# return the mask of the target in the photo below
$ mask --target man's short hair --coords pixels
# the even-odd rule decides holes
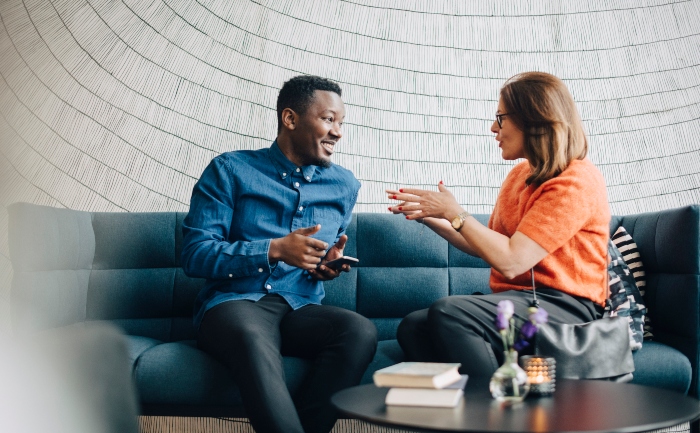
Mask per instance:
[[[282,129],[282,111],[286,108],[290,108],[298,114],[303,115],[311,104],[316,90],[333,92],[342,97],[342,91],[338,84],[330,80],[317,76],[304,75],[294,77],[285,83],[280,90],[277,100],[278,132]]]

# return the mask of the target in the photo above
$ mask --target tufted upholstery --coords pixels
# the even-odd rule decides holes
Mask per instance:
[[[196,348],[192,319],[192,303],[204,281],[185,276],[179,264],[183,213],[90,213],[19,203],[10,206],[10,252],[15,275],[12,283],[13,325],[17,332],[58,327],[85,321],[109,321],[120,326],[129,337],[130,355],[144,414],[235,416],[242,413],[237,389],[224,367]],[[392,214],[357,213],[348,231],[349,240],[345,253],[359,258],[361,263],[339,279],[327,283],[324,303],[354,310],[371,319],[378,328],[380,341],[377,353],[362,382],[370,382],[372,371],[402,361],[404,356],[394,337],[401,318],[414,310],[428,307],[433,301],[445,296],[489,291],[487,263],[456,250],[433,232]],[[697,395],[700,334],[700,206],[691,206],[674,210],[612,218],[611,231],[623,224],[638,244],[647,272],[647,303],[653,317],[655,341],[635,353],[635,382],[672,389]],[[308,361],[296,358],[284,359],[289,389],[294,392],[309,367]],[[489,215],[477,215],[484,224]]]

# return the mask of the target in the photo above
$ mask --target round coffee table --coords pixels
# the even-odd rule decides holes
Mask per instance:
[[[549,397],[527,398],[524,402],[512,405],[500,403],[491,398],[488,389],[488,380],[474,380],[470,378],[465,390],[465,396],[456,408],[434,408],[385,406],[384,401],[388,389],[369,385],[357,386],[340,391],[332,397],[332,402],[337,409],[348,416],[379,425],[412,429],[420,431],[495,432],[536,432],[540,433],[559,432],[639,432],[665,428],[700,418],[700,401],[675,392],[645,386],[598,381],[557,380],[555,393]]]

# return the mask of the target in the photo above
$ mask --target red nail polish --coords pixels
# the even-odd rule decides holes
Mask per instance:
[[[402,210],[402,207],[398,207],[398,210]]]
[[[393,195],[393,199],[397,199],[397,195]]]
[[[407,221],[409,218],[407,215],[406,217]]]
[[[441,179],[439,183],[442,184],[443,184],[443,182]]]
[[[392,208],[390,207],[387,209],[390,211],[392,211]]]
[[[403,189],[398,190],[403,193]]]

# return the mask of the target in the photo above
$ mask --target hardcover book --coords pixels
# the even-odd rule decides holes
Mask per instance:
[[[379,387],[429,388],[439,389],[456,382],[461,378],[458,369],[461,364],[457,363],[437,363],[415,362],[403,362],[398,364],[379,370],[374,373],[373,378],[375,385]]]
[[[458,405],[463,395],[463,390],[466,384],[468,376],[463,374],[458,381],[441,389],[415,388],[391,388],[387,394],[385,400],[385,404],[389,406],[411,406],[434,407],[454,407]]]

